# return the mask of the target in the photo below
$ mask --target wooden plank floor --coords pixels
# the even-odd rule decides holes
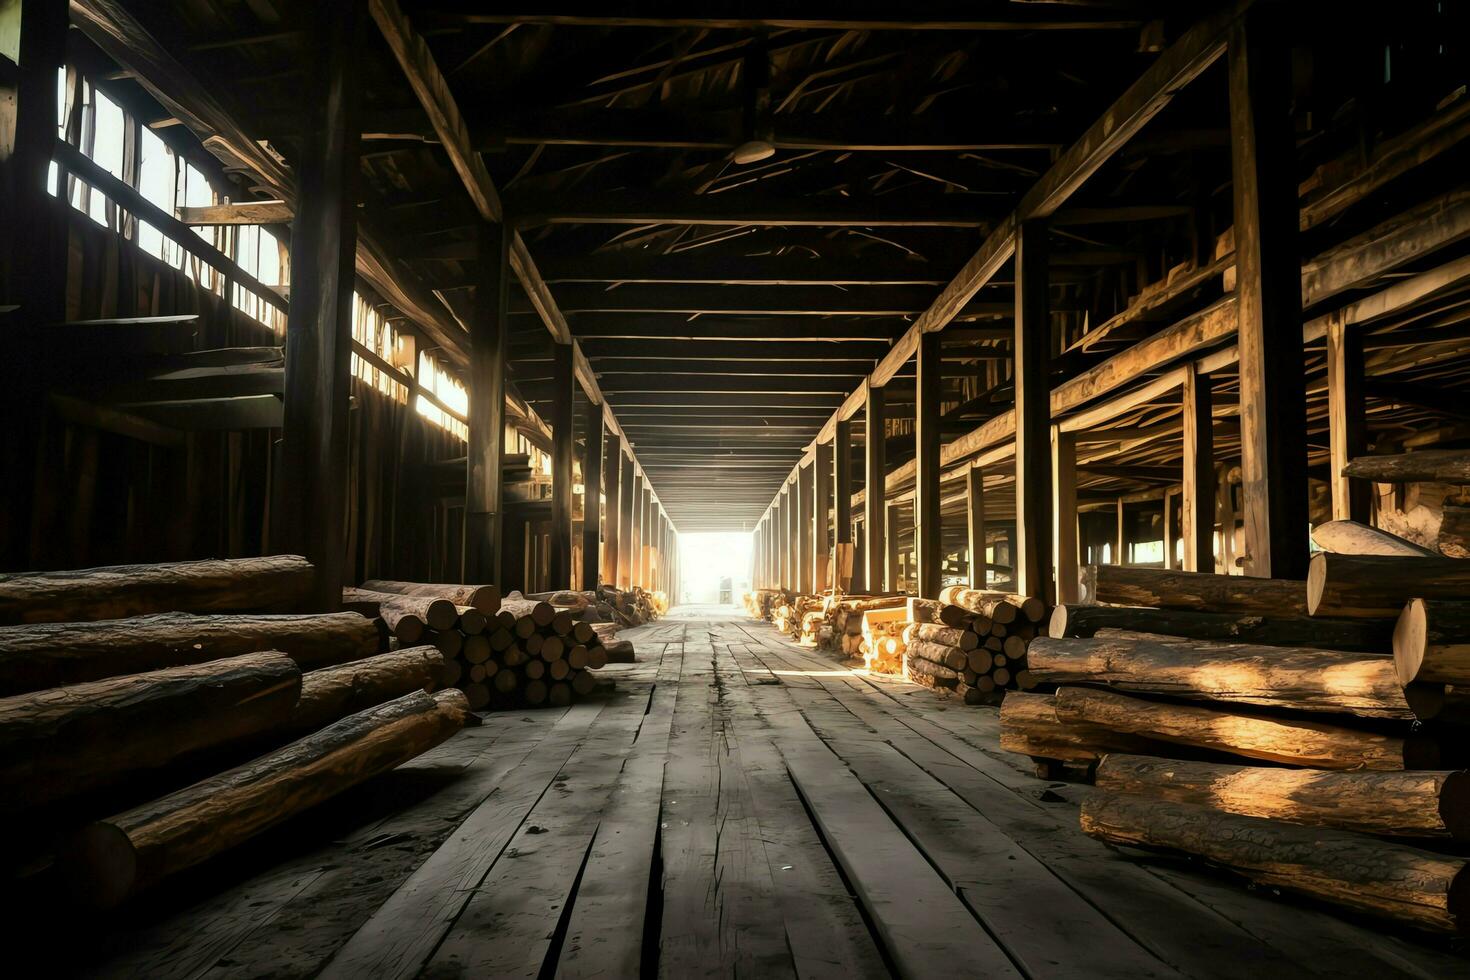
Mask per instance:
[[[1348,919],[1178,860],[1118,852],[1080,834],[1075,810],[1087,787],[1040,781],[998,747],[995,709],[966,707],[921,688],[855,673],[729,608],[690,607],[625,635],[635,641],[640,663],[607,668],[618,690],[571,708],[496,714],[422,757],[175,881],[106,922],[90,923],[88,942],[72,946],[92,975],[152,977],[833,977],[1298,977],[1307,976],[1438,977],[1467,974],[1470,963],[1454,949]]]

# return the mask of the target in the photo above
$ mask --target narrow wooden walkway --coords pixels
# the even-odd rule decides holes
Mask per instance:
[[[1080,834],[1075,806],[1087,788],[1036,780],[996,746],[996,711],[962,706],[907,684],[855,674],[727,608],[695,607],[630,633],[642,662],[615,669],[617,693],[567,709],[498,714],[416,761],[196,872],[96,932],[95,974],[112,976],[547,977],[1046,977],[1438,977],[1465,975],[1470,964],[1458,956],[1166,859],[1121,854]]]

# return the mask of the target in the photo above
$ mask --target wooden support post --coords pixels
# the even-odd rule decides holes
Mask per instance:
[[[646,589],[652,588],[650,560],[651,550],[655,541],[655,504],[651,487],[645,480],[641,498],[640,541],[637,585]]]
[[[834,429],[833,455],[834,467],[833,480],[835,508],[835,543],[840,544],[853,544],[852,488],[853,482],[851,424],[850,420],[838,420]]]
[[[1173,490],[1165,488],[1161,503],[1161,527],[1163,550],[1163,568],[1172,569],[1176,568],[1175,557],[1175,537],[1173,533]]]
[[[1079,577],[1078,518],[1076,491],[1076,437],[1074,433],[1063,431],[1059,425],[1053,425],[1051,429],[1051,459],[1054,500],[1053,521],[1053,537],[1056,597],[1056,603],[1075,603],[1078,598]]]
[[[640,559],[645,531],[643,502],[645,496],[643,475],[629,462],[629,469],[633,471],[632,484],[633,489],[630,501],[631,522],[630,549],[627,565],[627,589],[640,584],[639,578]]]
[[[885,388],[869,385],[867,391],[865,425],[865,554],[867,562],[866,584],[869,591],[878,592],[894,589],[894,580],[884,578],[888,549],[885,544],[886,461]]]
[[[1125,506],[1123,498],[1119,497],[1116,501],[1116,516],[1114,550],[1114,564],[1121,565],[1127,564],[1126,557],[1126,547],[1127,543]]]
[[[983,590],[987,589],[986,533],[983,477],[985,472],[979,467],[972,467],[966,470],[966,501],[970,582],[971,589]]]
[[[798,504],[798,522],[797,587],[799,591],[805,593],[813,591],[813,576],[814,527],[813,514],[814,493],[813,484],[814,465],[810,467],[799,467],[797,482]]]
[[[292,224],[291,275],[293,290],[286,329],[283,427],[279,475],[271,528],[273,552],[302,554],[313,563],[317,575],[310,606],[322,610],[339,609],[345,574],[351,327],[355,265],[359,126],[356,120],[356,102],[362,86],[353,73],[360,57],[364,8],[352,2],[318,12],[313,19],[311,97],[304,99],[308,136],[294,162],[298,173],[299,203]]]
[[[941,345],[939,333],[925,333],[920,336],[916,357],[916,373],[917,379],[915,417],[916,454],[914,512],[915,516],[916,594],[922,597],[936,599],[942,587],[942,539],[940,493],[941,466],[940,459],[940,430]]]
[[[574,430],[573,420],[576,383],[573,370],[573,348],[568,344],[554,344],[552,364],[553,388],[551,411],[552,445],[552,510],[549,563],[549,584],[552,589],[567,589],[572,587],[572,539],[573,525],[572,510]]]
[[[502,500],[503,494],[502,462],[505,421],[505,367],[507,362],[508,268],[504,226],[483,225],[480,233],[479,265],[470,334],[466,504],[461,578],[464,583],[488,584],[500,581],[503,526]]]
[[[813,562],[812,571],[814,591],[821,592],[833,586],[834,582],[829,575],[831,550],[830,527],[832,509],[833,445],[819,443],[815,449],[815,461],[813,471]]]
[[[606,498],[604,535],[605,541],[602,576],[604,582],[617,587],[619,562],[622,549],[623,526],[621,520],[621,485],[622,465],[621,439],[618,434],[608,433],[606,437],[604,475],[604,493]]]
[[[784,506],[785,526],[785,547],[784,551],[785,573],[782,587],[796,593],[800,588],[800,557],[799,486],[795,481],[786,484]]]
[[[1309,551],[1304,362],[1301,335],[1301,270],[1298,249],[1298,209],[1295,141],[1291,117],[1290,43],[1282,24],[1271,19],[1278,9],[1270,5],[1250,9],[1229,30],[1228,61],[1238,313],[1241,442],[1246,574],[1260,577],[1305,578]]]
[[[899,507],[895,504],[886,507],[886,528],[884,536],[886,543],[885,556],[884,591],[899,591],[898,587],[900,579],[899,517]]]
[[[1213,426],[1211,377],[1192,369],[1185,374],[1181,388],[1183,465],[1180,512],[1183,547],[1183,568],[1187,571],[1213,572],[1214,568],[1213,534],[1215,523],[1215,471],[1213,455]]]
[[[1016,303],[1014,357],[1016,433],[1015,437],[1016,509],[1015,588],[1018,593],[1056,602],[1049,565],[1052,552],[1050,539],[1052,498],[1050,458],[1047,450],[1050,440],[1050,373],[1051,341],[1047,265],[1047,225],[1035,219],[1018,225],[1015,238]]]
[[[595,590],[601,578],[602,558],[602,493],[605,427],[603,405],[588,398],[587,403],[585,443],[583,462],[584,507],[581,585],[582,590]]]
[[[1218,482],[1216,495],[1218,519],[1221,537],[1221,548],[1216,570],[1222,574],[1231,574],[1237,566],[1235,552],[1236,543],[1235,526],[1237,517],[1229,467],[1218,468],[1217,477]],[[1201,561],[1205,560],[1201,555]]]
[[[621,456],[620,461],[619,538],[618,561],[616,572],[617,588],[630,589],[632,570],[636,548],[635,503],[642,487],[635,475],[635,468],[631,457]]]
[[[1349,478],[1341,472],[1350,460],[1365,455],[1367,447],[1366,420],[1363,386],[1365,372],[1362,336],[1358,330],[1335,318],[1328,325],[1326,339],[1329,419],[1330,461],[1329,483],[1331,494],[1333,519],[1369,523],[1372,486],[1369,481]]]

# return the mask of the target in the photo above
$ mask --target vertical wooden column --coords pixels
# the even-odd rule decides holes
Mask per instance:
[[[355,261],[359,129],[355,115],[361,84],[352,72],[360,56],[364,8],[352,2],[319,12],[313,19],[311,97],[303,100],[309,117],[301,155],[294,160],[298,178],[298,204],[292,224],[291,273],[292,293],[285,339],[284,408],[279,476],[272,518],[272,551],[303,554],[314,564],[317,573],[311,604],[314,609],[339,609],[345,574],[351,329]]]
[[[651,487],[645,479],[641,499],[640,540],[637,584],[647,590],[653,587],[651,580],[650,556],[655,538],[655,505]]]
[[[482,226],[480,230],[479,264],[470,333],[466,504],[462,556],[462,581],[480,584],[500,581],[501,551],[503,545],[502,476],[507,348],[508,253],[505,226]]]
[[[1042,221],[1025,221],[1017,227],[1014,259],[1016,288],[1014,359],[1016,429],[1015,445],[1017,541],[1015,550],[1016,592],[1055,602],[1050,562],[1052,496],[1050,454],[1050,375],[1051,335],[1048,286],[1047,227]]]
[[[567,589],[572,587],[573,481],[574,430],[573,418],[576,383],[573,371],[573,350],[570,344],[554,344],[552,361],[553,391],[550,419],[552,431],[552,512],[548,569],[550,586],[554,589]]]
[[[885,562],[884,577],[884,591],[899,592],[900,570],[900,536],[899,532],[900,510],[897,504],[885,506],[884,520],[886,524],[884,538],[886,545],[883,557]]]
[[[984,491],[983,481],[984,471],[979,467],[970,467],[966,472],[966,501],[969,574],[971,589],[987,589],[987,570]]]
[[[789,551],[787,528],[786,496],[784,485],[777,495],[773,516],[774,523],[773,554],[774,588],[783,590],[788,587],[786,562]]]
[[[784,587],[793,592],[800,592],[800,570],[801,566],[800,553],[801,526],[800,521],[800,496],[798,482],[794,480],[787,484],[785,506],[787,543],[786,554],[787,569]]]
[[[867,390],[865,425],[865,530],[866,582],[869,592],[894,591],[894,581],[885,579],[888,549],[885,544],[886,514],[886,485],[885,388],[870,385]]]
[[[1260,577],[1305,578],[1309,550],[1304,361],[1301,334],[1301,301],[1295,142],[1290,115],[1291,87],[1289,42],[1274,9],[1251,8],[1230,30],[1228,62],[1238,313],[1241,442],[1246,574]]]
[[[1365,454],[1367,446],[1366,411],[1363,393],[1364,361],[1362,335],[1335,317],[1328,325],[1326,340],[1327,347],[1330,462],[1329,482],[1334,520],[1351,520],[1367,523],[1370,519],[1371,484],[1367,481],[1351,479],[1342,475],[1343,467],[1354,458]]]
[[[813,559],[812,576],[814,592],[823,592],[834,584],[829,577],[831,546],[829,528],[831,517],[831,509],[833,466],[833,444],[818,444],[815,449],[815,461],[813,469]]]
[[[1171,490],[1166,488],[1163,493],[1161,503],[1161,526],[1163,549],[1163,569],[1176,569],[1175,554],[1175,537],[1173,533],[1173,495]]]
[[[604,493],[606,499],[604,529],[603,581],[616,587],[617,583],[623,528],[621,520],[621,439],[618,434],[608,433],[605,440]]]
[[[798,564],[797,587],[800,592],[809,593],[813,591],[813,582],[812,575],[814,542],[813,523],[813,467],[798,467],[797,483],[798,503]]]
[[[629,540],[630,548],[627,565],[627,588],[640,584],[639,579],[640,557],[645,532],[643,499],[645,494],[643,475],[634,468],[632,480],[632,493],[630,502],[631,520],[631,534]]]
[[[1185,374],[1181,389],[1183,464],[1180,516],[1184,571],[1214,571],[1215,475],[1213,452],[1213,419],[1211,376],[1192,369]]]
[[[921,334],[916,355],[916,373],[917,379],[915,417],[916,456],[914,512],[915,516],[916,594],[922,597],[936,599],[942,586],[942,539],[940,493],[940,417],[941,353],[940,334],[931,332]]]
[[[1116,520],[1115,527],[1114,556],[1113,564],[1120,565],[1127,564],[1126,557],[1126,551],[1127,539],[1125,517],[1125,505],[1122,497],[1117,497],[1115,507]]]
[[[1078,598],[1079,580],[1078,517],[1076,488],[1076,438],[1074,433],[1063,431],[1060,426],[1051,426],[1051,465],[1054,503],[1053,512],[1053,563],[1055,570],[1056,603],[1076,602]]]
[[[852,449],[850,420],[839,420],[835,426],[833,446],[834,471],[833,476],[835,539],[835,545],[853,545],[852,494]],[[854,580],[861,573],[853,563],[852,573]],[[833,572],[838,577],[831,585],[840,585],[840,572]],[[850,580],[847,588],[855,588],[854,582]]]
[[[601,549],[603,535],[601,498],[602,494],[604,449],[604,406],[587,399],[585,452],[583,462],[584,506],[583,539],[583,558],[581,576],[581,588],[585,590],[595,589],[600,581],[603,564]]]
[[[636,547],[635,510],[634,504],[639,494],[641,485],[637,483],[633,461],[628,455],[620,458],[621,475],[619,497],[619,543],[616,576],[617,588],[628,589],[631,583],[631,571]]]

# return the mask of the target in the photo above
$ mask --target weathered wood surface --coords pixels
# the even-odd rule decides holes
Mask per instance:
[[[957,648],[963,651],[971,650],[979,645],[980,637],[971,630],[926,623],[916,623],[913,627],[913,634],[916,639],[929,643]]]
[[[964,650],[957,647],[920,640],[916,640],[908,645],[906,652],[908,656],[922,659],[955,670],[965,669],[969,662],[969,658]]]
[[[1085,683],[1110,685],[1122,690],[1186,698],[1319,712],[1348,713],[1365,717],[1413,720],[1389,655],[1190,640],[1105,630],[1090,639],[1040,637],[1028,649],[1029,668],[1038,682],[1056,684]]]
[[[290,658],[278,653],[255,653],[228,659],[106,679],[0,699],[0,811],[15,812],[123,783],[132,776],[158,768],[190,754],[279,728],[288,721],[301,689],[301,670]]]
[[[314,572],[310,563],[300,556],[281,555],[244,559],[218,559],[162,564],[112,566],[75,570],[0,574],[0,624],[101,620],[176,611],[197,613],[288,610],[297,606],[311,590]]]
[[[973,590],[958,586],[950,586],[940,592],[940,601],[966,609],[1002,624],[1013,622],[1019,617],[1030,623],[1039,623],[1045,618],[1046,604],[1039,598],[987,591]]]
[[[1460,600],[1470,594],[1470,560],[1441,557],[1405,557],[1319,553],[1311,561],[1307,584],[1308,611],[1313,616],[1396,619],[1407,601],[1414,598]]]
[[[1383,483],[1438,482],[1463,484],[1470,483],[1470,450],[1451,449],[1447,450],[1423,450],[1403,454],[1360,457],[1349,462],[1343,469],[1343,473],[1352,477]]]
[[[1158,758],[1152,756],[1109,753],[1094,774],[1096,787],[1112,792],[1200,805],[1236,814],[1387,836],[1470,838],[1470,773],[1459,771],[1424,772],[1329,771],[1245,766]]]
[[[1007,751],[1036,758],[1082,763],[1091,763],[1112,752],[1157,752],[1171,749],[1167,744],[1082,721],[1064,721],[1056,715],[1053,696],[1010,692],[1001,704],[999,746]]]
[[[184,613],[166,613],[122,619],[58,623],[39,623],[0,627],[0,696],[237,656],[246,653],[271,650],[287,654],[305,670],[372,656],[385,645],[379,623],[353,612],[308,615],[224,615],[202,616]]]
[[[1094,564],[1083,569],[1082,599],[1085,604],[1097,602],[1212,612],[1227,612],[1280,617],[1307,616],[1306,587],[1301,581],[1258,578],[1246,576]]]
[[[104,908],[116,905],[136,891],[220,853],[363,780],[398,765],[441,743],[464,725],[468,710],[463,693],[452,690],[433,695],[417,692],[350,716],[324,729],[251,762],[137,808],[89,826],[73,840],[63,861],[75,895],[84,902]]]
[[[1398,679],[1404,685],[1425,682],[1470,687],[1470,603],[1416,598],[1406,603],[1397,621],[1392,640],[1394,662]]]
[[[1122,629],[1202,640],[1229,641],[1277,646],[1308,647],[1352,651],[1384,652],[1390,648],[1391,632],[1387,625],[1379,621],[1296,616],[1288,617],[1167,609],[1138,606],[1062,605],[1054,610],[1048,624],[1048,634],[1054,638],[1071,637],[1088,638],[1105,629]]]
[[[1107,691],[1062,686],[1055,695],[1056,717],[1067,722],[1083,722],[1120,732],[1251,758],[1322,769],[1356,770],[1440,769],[1439,745],[1425,737],[1392,735],[1309,721],[1265,717],[1201,707],[1151,701]]]
[[[1353,555],[1381,555],[1405,557],[1437,557],[1438,553],[1384,530],[1352,520],[1335,520],[1315,526],[1312,531],[1312,538],[1315,544],[1324,551]]]
[[[346,587],[342,591],[343,604],[366,614],[374,611],[385,620],[398,638],[408,643],[416,643],[422,633],[414,634],[414,621],[431,630],[444,631],[453,629],[459,621],[459,608],[450,600],[438,597],[407,595]]]
[[[317,730],[348,715],[400,697],[417,690],[432,694],[445,666],[445,657],[434,646],[417,646],[384,653],[348,663],[307,672],[302,677],[300,697],[291,714],[290,729],[299,734]]]
[[[1459,932],[1470,922],[1461,920],[1470,912],[1470,879],[1465,858],[1437,854],[1352,833],[1319,827],[1305,828],[1278,821],[1230,814],[1202,806],[1100,792],[1083,802],[1081,818],[1083,832],[1108,843],[1183,851],[1237,871],[1259,883],[1304,894],[1367,914],[1436,932]]]

